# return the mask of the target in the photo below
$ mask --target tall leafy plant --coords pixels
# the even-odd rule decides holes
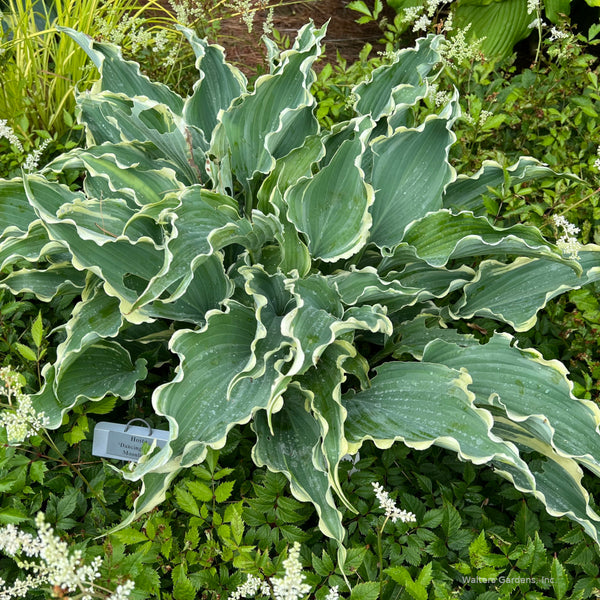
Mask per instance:
[[[119,0],[115,2],[102,2],[98,0],[3,0],[0,6],[0,116],[8,122],[22,140],[32,141],[33,131],[40,130],[61,136],[67,134],[72,126],[72,114],[75,106],[74,87],[77,83],[82,89],[90,86],[98,74],[86,67],[86,55],[69,36],[57,35],[57,27],[64,26],[73,27],[91,36],[98,36],[101,21],[105,22],[105,27],[115,29],[124,18],[136,19],[154,8],[161,16],[153,17],[152,22],[156,27],[174,23],[174,18],[154,0],[141,6],[134,0]]]
[[[496,334],[484,345],[451,325],[480,315],[496,319],[519,332],[529,329],[548,299],[600,278],[600,246],[580,247],[578,258],[566,255],[532,226],[494,227],[483,216],[483,196],[490,187],[554,174],[534,159],[524,157],[509,169],[488,161],[474,176],[458,175],[447,160],[458,110],[457,95],[439,112],[415,123],[416,105],[427,95],[439,60],[440,37],[429,36],[396,55],[353,89],[353,118],[328,130],[319,129],[310,88],[325,28],[303,27],[291,49],[281,53],[267,41],[271,70],[248,92],[244,76],[225,61],[222,49],[183,29],[196,54],[199,79],[188,99],[141,75],[137,64],[122,59],[119,49],[68,29],[65,33],[83,47],[102,75],[92,90],[77,99],[89,143],[57,158],[39,173],[0,182],[0,266],[15,266],[0,284],[15,293],[28,290],[45,302],[62,294],[80,294],[53,362],[43,367],[44,386],[32,400],[54,429],[71,409],[111,394],[126,400],[170,352],[175,376],[154,390],[151,408],[168,422],[171,441],[123,471],[125,478],[144,482],[130,519],[159,504],[178,472],[203,461],[209,449],[225,446],[231,428],[251,421],[256,437],[252,460],[290,478],[293,495],[316,506],[321,531],[342,543],[344,532],[338,502],[347,504],[337,470],[343,455],[356,453],[366,439],[385,449],[399,440],[415,450],[439,445],[476,464],[490,464],[519,489],[536,495],[553,515],[568,515],[598,542],[599,519],[582,484],[583,466],[600,476],[600,411],[594,403],[574,398],[565,367],[532,349],[519,349],[510,333]],[[82,172],[79,189],[59,183],[64,173]]]

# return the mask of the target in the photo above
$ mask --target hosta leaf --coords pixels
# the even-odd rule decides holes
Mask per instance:
[[[328,347],[319,359],[318,367],[314,367],[308,370],[298,381],[310,399],[311,408],[320,425],[322,433],[322,440],[321,449],[325,462],[323,466],[328,474],[331,486],[349,509],[355,511],[343,493],[338,472],[338,466],[341,460],[347,453],[348,448],[344,434],[344,422],[346,418],[346,412],[341,403],[341,384],[347,379],[342,365],[346,359],[354,356],[356,352],[351,344],[339,341]]]
[[[158,388],[154,393],[153,401],[156,412],[167,417],[171,425],[171,437],[170,448],[175,458],[182,455],[182,466],[191,464],[202,459],[205,446],[221,447],[224,443],[227,433],[235,424],[247,422],[255,411],[267,406],[273,395],[277,394],[277,384],[283,377],[279,371],[281,356],[276,353],[269,357],[263,376],[252,380],[248,378],[244,379],[228,394],[228,388],[231,381],[253,358],[253,346],[257,325],[254,311],[233,301],[227,301],[228,312],[210,311],[205,327],[199,331],[180,330],[173,336],[170,346],[182,359],[174,380]],[[169,454],[164,448],[153,462],[152,458],[140,468],[139,472],[144,473],[154,464],[160,464]]]
[[[483,0],[461,0],[457,5],[454,11],[454,27],[461,29],[470,24],[469,37],[471,41],[483,38],[481,49],[485,56],[491,58],[502,58],[510,55],[515,44],[522,39],[526,38],[531,32],[530,23],[536,19],[536,13],[528,14],[526,0],[495,0],[490,2]]]
[[[185,127],[180,118],[172,112],[163,104],[159,104],[144,97],[128,97],[108,91],[83,96],[80,100],[79,104],[88,135],[97,145],[107,142],[115,144],[128,141],[152,142],[164,159],[163,165],[172,168],[183,183],[190,185],[207,179],[203,171],[205,160],[200,138],[202,134],[192,126]]]
[[[360,157],[364,150],[365,140],[368,130],[359,133],[352,139],[344,141],[329,163],[313,177],[303,179],[287,190],[284,199],[288,207],[288,217],[298,230],[306,235],[312,256],[330,262],[349,257],[357,253],[366,243],[371,220],[368,210],[373,201],[373,189],[364,183],[360,166]]]
[[[144,379],[147,374],[144,359],[138,359],[133,365],[130,355],[124,348],[114,341],[99,340],[77,353],[69,354],[62,362],[60,369],[57,373],[53,365],[45,365],[43,372],[45,383],[39,393],[32,397],[36,410],[44,412],[50,421],[50,428],[58,427],[65,412],[77,405],[90,400],[100,400],[109,394],[127,399],[134,395],[137,381]]]
[[[369,389],[355,393],[349,392],[343,396],[342,403],[346,410],[345,432],[351,454],[355,453],[366,439],[371,439],[378,447],[388,448],[398,439],[414,449],[425,449],[434,444],[456,451],[464,459],[480,464],[495,460],[506,463],[527,474],[528,470],[514,445],[505,443],[491,433],[493,422],[490,413],[473,405],[474,394],[467,389],[472,380],[465,370],[458,371],[439,364],[425,362],[419,363],[387,362],[379,366]],[[428,390],[427,395],[422,394],[424,389]]]
[[[292,345],[292,340],[282,328],[282,321],[287,310],[293,302],[292,294],[286,289],[284,277],[281,273],[270,275],[256,265],[255,267],[241,267],[239,271],[245,280],[245,290],[253,299],[255,307],[256,334],[251,346],[252,352],[247,364],[231,379],[228,390],[228,395],[240,393],[235,389],[243,380],[247,383],[258,377],[262,377],[275,356],[287,354]],[[269,413],[274,409],[282,391],[291,378],[291,372],[285,377],[281,377],[278,383],[279,392],[272,394],[267,408]]]
[[[66,339],[58,346],[55,366],[61,363],[64,357],[69,354],[78,352],[85,346],[99,339],[115,337],[123,323],[123,319],[118,307],[119,303],[117,299],[107,295],[95,280],[96,285],[88,285],[82,294],[82,300],[74,307],[70,321],[65,326]]]
[[[317,463],[314,457],[321,453],[320,426],[305,408],[305,396],[299,391],[292,388],[286,393],[282,410],[272,416],[273,431],[269,430],[267,418],[264,411],[257,414],[253,424],[257,437],[257,442],[253,449],[253,458],[257,465],[266,466],[272,471],[284,473],[289,480],[292,493],[298,500],[311,502],[316,506],[321,531],[339,542],[339,549],[343,552],[342,542],[344,535],[341,519],[341,514],[336,507],[332,496],[327,473],[321,467],[322,459]]]
[[[198,186],[191,186],[180,195],[178,205],[174,207],[168,207],[157,217],[161,222],[171,222],[171,230],[166,239],[164,261],[161,268],[149,282],[146,288],[135,303],[134,309],[159,297],[165,289],[176,284],[167,301],[175,300],[184,293],[192,278],[196,268],[215,251],[210,235],[217,235],[217,231],[225,227],[238,218],[236,209],[231,206],[231,199],[204,190]]]
[[[531,435],[552,446],[561,455],[575,458],[600,476],[600,435],[597,430],[600,423],[600,409],[592,402],[575,398],[571,393],[572,385],[567,378],[568,371],[559,361],[545,361],[539,352],[530,349],[524,350],[511,346],[512,338],[507,334],[497,334],[485,345],[460,346],[439,340],[431,342],[425,349],[423,360],[441,363],[456,369],[466,367],[474,382],[469,387],[476,395],[476,402],[502,408],[510,419],[521,422],[523,427],[532,430]]]
[[[371,305],[375,303],[385,306],[391,314],[403,308],[436,297],[441,297],[462,286],[473,278],[474,273],[467,266],[456,270],[435,269],[424,263],[413,263],[408,265],[400,272],[390,272],[384,279],[371,266],[358,270],[353,269],[333,275],[329,278],[340,294],[345,304],[364,304]]]
[[[470,211],[454,214],[446,210],[440,210],[411,223],[405,232],[402,241],[402,245],[407,244],[413,248],[417,257],[436,267],[445,266],[449,260],[480,256],[516,254],[522,256],[543,257],[568,264],[578,273],[582,272],[577,260],[564,258],[556,246],[546,241],[537,228],[525,225],[517,225],[504,229],[493,226],[483,217],[475,217]],[[381,267],[385,269],[385,258]]]
[[[356,86],[352,91],[357,98],[354,108],[358,114],[365,115],[369,114],[377,122],[381,117],[391,115],[396,107],[396,102],[392,94],[401,86],[419,86],[432,69],[441,59],[438,50],[443,38],[437,36],[430,35],[417,41],[416,49],[403,49],[396,54],[391,65],[385,65],[373,71],[369,80]]]
[[[13,179],[11,180],[0,180],[0,235],[3,239],[9,233],[14,236],[19,237],[19,235],[27,232],[30,226],[38,217],[28,202],[26,193],[21,179]]]
[[[59,264],[52,266],[45,270],[33,270],[25,269],[13,272],[1,281],[0,285],[9,289],[15,294],[26,292],[31,292],[40,300],[48,302],[60,293],[70,293],[84,288],[86,276],[85,272],[79,271],[68,264]]]
[[[113,144],[107,142],[100,146],[79,152],[73,158],[63,162],[62,168],[85,168],[88,174],[84,183],[84,188],[89,196],[97,199],[110,198],[122,198],[133,209],[160,202],[168,192],[176,192],[184,187],[178,180],[173,169],[167,167],[157,170],[160,161],[153,157],[153,160],[146,160],[153,150],[147,146],[133,142]]]
[[[223,300],[231,296],[234,288],[233,282],[229,279],[224,270],[223,259],[221,253],[215,253],[204,260],[195,268],[192,278],[183,292],[175,301],[156,300],[143,308],[152,317],[188,322],[195,324],[204,324],[205,316],[208,311],[219,307]]]
[[[94,87],[94,91],[108,90],[117,93],[121,93],[131,96],[143,96],[156,102],[163,103],[177,114],[181,114],[183,107],[183,100],[179,95],[172,91],[164,84],[152,82],[148,77],[142,74],[137,63],[123,60],[121,49],[112,44],[94,41],[90,36],[66,27],[57,27],[58,30],[67,34],[85,51],[102,75]]]
[[[391,334],[392,326],[383,309],[379,304],[369,308],[363,313],[356,313],[351,310],[345,312],[337,292],[324,277],[315,274],[303,279],[289,279],[288,285],[296,300],[296,307],[287,313],[282,322],[282,331],[295,341],[296,356],[292,373],[302,373],[311,365],[316,365],[322,353],[338,337],[347,332],[361,329]]]
[[[60,243],[49,239],[47,231],[39,220],[33,222],[26,233],[15,232],[13,237],[5,237],[0,243],[0,270],[19,261],[24,258],[30,262],[38,262],[44,255],[48,255],[54,252],[64,250]]]
[[[295,147],[300,146],[304,136],[291,147],[285,142],[286,136],[295,138],[298,132],[295,121],[298,117],[302,118],[309,113],[303,107],[311,108],[314,101],[308,90],[315,78],[310,69],[319,52],[319,42],[325,34],[325,27],[316,30],[312,25],[306,25],[298,34],[298,39],[304,40],[282,56],[281,65],[273,74],[263,76],[258,79],[253,93],[243,96],[225,111],[221,118],[221,127],[232,151],[231,167],[237,178],[244,185],[252,178],[255,172],[268,173],[273,169],[276,157],[283,156]],[[316,119],[313,118],[313,133],[316,133]]]
[[[371,184],[375,190],[375,198],[371,210],[373,221],[369,239],[380,248],[396,246],[402,239],[405,228],[413,221],[432,211],[442,208],[442,194],[444,187],[455,177],[454,170],[447,161],[449,147],[455,140],[454,134],[449,130],[447,120],[430,116],[423,125],[415,129],[399,128],[392,136],[376,140],[371,144],[374,157]]]
[[[411,354],[414,358],[421,360],[425,348],[429,342],[440,339],[460,345],[474,345],[479,344],[478,340],[472,335],[468,335],[460,334],[457,330],[449,328],[445,325],[442,319],[436,314],[424,312],[413,319],[400,324],[395,330],[401,337],[400,342],[396,344],[393,355],[394,358],[400,358],[403,354],[407,353]]]
[[[210,143],[212,133],[218,122],[218,115],[220,110],[226,110],[230,105],[232,101],[246,91],[246,79],[242,72],[225,61],[224,50],[220,46],[209,44],[204,40],[198,38],[193,30],[186,28],[178,27],[189,41],[197,58],[195,64],[200,74],[199,80],[194,84],[192,95],[186,100],[183,112],[186,122],[196,126],[203,132],[206,142]]]
[[[106,283],[106,291],[111,295],[118,296],[121,300],[121,311],[133,322],[146,319],[143,315],[131,313],[130,308],[137,297],[135,287],[139,285],[139,281],[149,280],[161,267],[161,253],[152,241],[144,239],[132,244],[126,236],[115,238],[98,229],[78,225],[71,219],[63,219],[56,215],[64,204],[70,205],[81,199],[81,194],[74,193],[64,186],[52,185],[38,176],[30,176],[27,181],[27,192],[31,203],[43,219],[44,225],[51,235],[65,244],[73,256],[73,265],[80,270],[88,269],[102,278]],[[102,222],[98,206],[97,222]]]
[[[521,157],[513,166],[503,167],[494,161],[486,160],[478,172],[471,176],[461,175],[448,185],[444,192],[443,199],[443,205],[454,212],[463,211],[471,211],[477,214],[487,214],[482,199],[483,195],[487,194],[490,188],[509,187],[525,181],[546,177],[551,178],[559,175],[551,169],[532,157]]]
[[[509,265],[492,260],[482,262],[474,279],[464,287],[464,295],[451,308],[452,314],[459,318],[470,318],[474,316],[488,316],[511,324],[516,331],[526,331],[535,325],[537,312],[546,305],[549,300],[570,289],[577,289],[600,278],[600,246],[588,245],[579,255],[579,262],[584,272],[579,278],[567,264],[541,259],[520,257]]]
[[[544,503],[549,514],[556,516],[566,516],[582,525],[583,529],[598,543],[600,539],[600,517],[590,506],[588,493],[582,485],[583,472],[575,460],[558,454],[552,447],[533,435],[526,422],[519,423],[496,415],[493,432],[503,439],[513,441],[526,452],[532,451],[543,455],[542,461],[532,461],[530,471],[535,480],[535,487],[531,487],[520,480],[510,465],[497,466],[497,472],[509,478],[519,490],[534,493],[536,497]]]

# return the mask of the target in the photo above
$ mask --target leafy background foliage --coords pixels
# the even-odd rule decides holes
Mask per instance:
[[[89,540],[123,520],[137,493],[104,463],[90,455],[90,439],[95,420],[94,405],[79,406],[53,435],[57,448],[38,438],[26,449],[3,448],[1,481],[7,481],[0,514],[0,523],[25,523],[40,507],[63,536],[86,547],[86,558],[99,554],[109,556],[104,577],[115,582],[133,575],[139,597],[214,598],[232,591],[248,573],[270,576],[280,570],[285,548],[296,540],[303,544],[302,556],[317,598],[324,598],[330,585],[345,585],[336,561],[336,548],[320,534],[314,509],[292,497],[284,476],[251,466],[247,459],[254,437],[248,426],[230,433],[226,449],[209,452],[205,463],[179,475],[160,508],[96,545]],[[340,477],[344,494],[358,510],[358,515],[343,509],[348,531],[346,573],[354,585],[353,598],[390,598],[453,597],[452,589],[465,598],[592,598],[598,585],[597,547],[568,520],[550,518],[536,499],[523,496],[489,470],[475,469],[440,448],[416,452],[397,446],[382,452],[365,443],[356,466],[342,461]],[[532,331],[519,335],[522,348],[530,344],[542,348],[545,357],[570,361],[579,397],[597,398],[598,388],[596,337],[592,329],[598,322],[596,288],[591,286],[549,305]],[[544,180],[515,195],[489,190],[489,214],[512,223],[518,220],[544,225],[544,215],[557,207],[557,198],[566,206],[577,205],[569,217],[581,224],[591,217],[586,240],[595,234],[590,204],[579,202],[587,194],[574,184],[567,190]],[[15,301],[5,292],[2,308],[5,363],[23,364],[33,391],[37,386],[37,351],[43,346],[51,354],[64,334],[54,333],[49,344],[32,331],[41,306],[29,296]],[[387,525],[384,538],[385,583],[381,591],[375,546],[382,519],[374,501],[370,482],[376,480],[395,490],[401,505],[419,515],[416,527]],[[499,141],[494,128],[473,131],[467,124],[458,132],[459,150],[453,151],[463,165],[488,144],[494,159],[502,148],[509,163],[515,143],[538,145],[533,132]],[[538,102],[540,85],[524,86],[506,70],[487,74],[466,109],[477,117],[477,93],[486,99],[485,85],[515,85],[516,94],[532,93],[531,103]],[[524,583],[492,591],[489,584],[461,584],[462,576],[498,577],[512,573],[554,578],[554,585]],[[136,398],[121,404],[116,416],[125,419],[137,416],[162,376],[155,372]],[[561,152],[593,180],[593,142],[575,158],[567,142]],[[65,321],[71,309],[68,297],[44,314],[45,332]],[[485,338],[499,326],[494,320],[475,318],[462,327]],[[581,85],[582,79],[564,65],[556,68],[569,86]],[[335,83],[321,75],[322,99],[327,102],[327,85],[336,99]],[[550,110],[540,120],[541,131],[552,118],[556,129],[559,117]],[[562,135],[576,143],[575,130],[567,120]],[[357,81],[380,61],[356,67]],[[588,130],[595,130],[593,107],[585,113]],[[498,100],[498,108],[506,102],[505,122],[514,114],[508,100]],[[320,116],[334,118],[344,113],[323,109]],[[596,495],[595,480],[586,477],[586,488]],[[591,58],[575,66],[591,73]],[[16,339],[31,349],[36,359],[15,344]],[[1,565],[11,574],[15,564],[5,559]],[[538,204],[523,198],[537,192]],[[568,115],[570,102],[556,109]],[[543,106],[548,108],[553,96],[545,95]],[[90,485],[74,474],[78,469]],[[348,69],[335,70],[346,78]],[[555,167],[562,161],[545,160]]]

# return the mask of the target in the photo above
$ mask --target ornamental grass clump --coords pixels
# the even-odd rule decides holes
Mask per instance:
[[[128,521],[160,504],[177,473],[204,460],[209,449],[225,446],[230,429],[250,421],[256,437],[252,461],[288,476],[295,498],[315,504],[322,532],[338,541],[342,561],[345,534],[338,503],[352,507],[344,495],[338,473],[339,462],[369,440],[384,449],[399,441],[416,450],[439,445],[478,465],[492,464],[498,474],[543,502],[550,514],[575,519],[597,543],[600,521],[582,484],[583,467],[600,476],[600,409],[593,403],[575,398],[564,366],[532,349],[520,349],[510,332],[495,334],[484,344],[456,327],[483,316],[519,333],[533,327],[537,313],[552,297],[600,278],[600,246],[581,245],[576,259],[528,225],[499,228],[487,221],[482,197],[492,187],[557,175],[531,157],[506,168],[487,160],[474,176],[458,175],[447,159],[455,138],[452,127],[459,114],[457,92],[434,113],[417,122],[419,104],[429,93],[441,61],[441,37],[431,35],[395,55],[352,91],[354,117],[327,130],[319,128],[310,91],[325,29],[306,25],[290,50],[281,52],[267,39],[270,69],[249,92],[244,75],[225,61],[223,50],[182,29],[197,57],[198,80],[187,99],[142,75],[136,63],[124,61],[118,48],[70,30],[63,31],[85,50],[102,75],[92,89],[77,96],[79,116],[87,131],[87,146],[59,156],[38,173],[0,182],[0,265],[13,268],[0,284],[15,293],[30,291],[44,302],[65,294],[78,297],[53,361],[43,367],[44,386],[31,400],[55,429],[73,408],[111,395],[126,400],[134,397],[139,384],[173,366],[169,379],[156,388],[144,412],[163,417],[171,436],[168,444],[147,454],[122,475],[143,485]]]

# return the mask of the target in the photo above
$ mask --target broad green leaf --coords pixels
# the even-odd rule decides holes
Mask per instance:
[[[292,388],[286,392],[282,409],[272,416],[273,431],[269,430],[267,418],[264,411],[257,414],[253,424],[257,437],[257,442],[253,449],[253,459],[258,466],[265,466],[272,471],[284,473],[290,481],[292,494],[299,500],[313,502],[319,516],[319,528],[327,535],[337,540],[343,552],[342,542],[344,535],[341,519],[341,514],[335,505],[332,495],[327,474],[321,467],[322,459],[318,462],[314,459],[321,454],[320,426],[305,408],[305,396],[299,391]]]
[[[516,331],[526,331],[535,325],[537,312],[547,304],[549,300],[570,289],[577,289],[600,278],[600,247],[589,245],[580,254],[579,262],[583,270],[583,275],[579,276],[566,264],[541,258],[532,258],[520,257],[510,264],[506,264],[493,260],[487,260],[481,263],[474,279],[465,285],[463,296],[451,307],[451,313],[458,318],[470,318],[474,316],[487,316],[511,324]]]
[[[193,93],[185,102],[183,113],[186,122],[198,127],[203,132],[206,142],[210,143],[212,133],[218,122],[219,111],[228,109],[232,101],[246,91],[246,79],[242,72],[225,61],[224,49],[217,45],[208,44],[206,40],[199,39],[193,30],[186,28],[178,27],[189,41],[196,56],[195,65],[199,72],[200,77],[193,87]]]
[[[70,36],[88,55],[101,74],[101,78],[94,85],[94,91],[100,91],[107,90],[132,96],[143,96],[153,101],[165,104],[177,114],[181,114],[183,107],[183,101],[181,97],[172,91],[164,84],[151,82],[149,78],[142,74],[137,63],[123,60],[121,49],[112,44],[98,42],[86,34],[64,27],[57,27],[58,30]]]
[[[388,448],[398,439],[414,449],[425,449],[434,444],[457,451],[462,458],[480,464],[497,459],[527,470],[514,446],[503,442],[490,433],[494,422],[489,412],[473,405],[474,395],[468,388],[471,379],[465,370],[460,371],[429,362],[416,363],[388,362],[379,366],[369,389],[357,393],[349,392],[342,397],[342,403],[347,411],[345,431],[350,453],[355,453],[366,439],[371,439],[378,447]],[[428,389],[428,394],[423,396],[422,389]]]
[[[29,229],[26,233],[15,233],[9,237],[5,237],[0,243],[0,270],[4,270],[7,267],[24,259],[30,262],[43,262],[45,257],[56,253],[65,252],[64,246],[58,242],[52,240],[48,237],[48,233],[40,221],[40,220],[33,221]]]
[[[147,376],[144,359],[138,358],[134,365],[128,352],[116,342],[100,340],[88,346],[81,352],[67,356],[64,360],[57,374],[53,365],[46,364],[42,372],[45,380],[44,387],[31,398],[37,411],[43,411],[50,421],[50,428],[58,428],[65,412],[77,405],[89,401],[100,400],[109,395],[117,396],[127,400],[135,394],[137,382]]]
[[[316,119],[310,115],[314,100],[308,91],[315,78],[310,69],[319,52],[319,42],[325,34],[325,27],[316,30],[313,25],[307,25],[298,32],[298,40],[304,40],[282,55],[280,65],[274,73],[260,77],[256,83],[254,93],[242,96],[222,114],[220,126],[231,150],[231,168],[240,182],[245,186],[256,172],[267,173],[273,169],[277,158],[300,146],[307,134],[316,133]],[[298,118],[302,121],[307,118],[308,129],[298,128]]]
[[[343,457],[349,452],[344,434],[344,422],[346,418],[346,412],[341,403],[341,384],[347,379],[342,365],[347,358],[354,356],[356,352],[350,343],[338,341],[328,347],[319,359],[318,367],[311,367],[299,380],[300,385],[309,398],[312,410],[321,427],[322,435],[321,449],[325,462],[323,466],[328,474],[332,488],[349,509],[355,511],[344,495],[338,473],[338,466]]]
[[[468,34],[469,41],[483,38],[481,49],[485,56],[491,59],[495,59],[507,57],[512,53],[514,45],[519,41],[527,37],[532,32],[529,26],[537,17],[537,13],[528,14],[526,0],[496,0],[492,1],[480,0],[462,0],[455,6],[453,24],[456,29],[461,29],[471,24]]]
[[[417,257],[436,267],[445,266],[449,260],[470,257],[513,254],[522,256],[541,257],[569,264],[576,273],[581,273],[581,267],[575,259],[566,259],[555,245],[546,241],[537,228],[525,225],[516,225],[503,229],[492,225],[483,217],[476,217],[470,212],[461,212],[455,215],[446,210],[439,210],[411,223],[407,228],[402,239],[402,245],[407,244],[413,248]],[[385,269],[385,258],[381,267]]]
[[[300,232],[306,234],[308,247],[313,257],[331,262],[354,255],[365,245],[371,223],[371,217],[368,212],[369,207],[373,202],[373,189],[364,182],[360,165],[360,158],[365,146],[365,138],[369,132],[358,130],[354,138],[343,142],[327,166],[319,171],[314,177],[303,179],[288,189],[283,198],[288,206],[288,218]]]
[[[482,199],[483,195],[488,193],[489,189],[501,187],[506,191],[512,186],[522,182],[542,178],[553,178],[559,175],[551,169],[532,157],[521,157],[516,163],[508,167],[503,167],[496,162],[488,160],[483,161],[482,167],[473,176],[460,175],[448,185],[443,194],[443,206],[455,212],[464,211],[471,211],[477,214],[487,214]]]
[[[374,155],[372,176],[370,182],[375,191],[375,199],[371,208],[373,223],[369,239],[379,247],[393,248],[402,240],[405,229],[414,220],[422,217],[427,213],[442,208],[442,193],[446,185],[455,177],[454,170],[448,162],[448,149],[455,140],[454,134],[449,130],[447,120],[431,116],[420,126],[415,129],[399,128],[392,136],[376,140],[372,144],[372,150]]]
[[[84,347],[100,339],[115,337],[123,323],[123,319],[118,307],[119,301],[115,298],[108,296],[98,284],[98,279],[93,284],[88,285],[82,294],[82,300],[74,307],[71,319],[65,326],[66,339],[58,346],[56,364],[59,365],[67,355],[79,352]]]
[[[3,239],[9,233],[18,237],[19,235],[27,232],[32,222],[36,220],[37,216],[29,204],[27,198],[21,179],[14,179],[10,180],[0,180],[0,235]]]
[[[444,364],[455,369],[465,367],[473,379],[468,388],[475,393],[477,404],[495,406],[505,410],[508,418],[521,423],[527,429],[532,428],[532,435],[551,445],[561,455],[575,458],[595,473],[600,475],[600,435],[597,431],[600,421],[600,409],[592,402],[575,398],[572,393],[572,386],[567,377],[568,371],[559,361],[546,361],[539,352],[531,349],[523,350],[511,345],[512,339],[508,334],[496,334],[487,344],[462,346],[438,340],[431,342],[425,349],[423,360]]]
[[[212,311],[208,314],[206,326],[200,331],[179,330],[172,338],[170,348],[182,358],[174,380],[157,388],[154,394],[153,402],[156,412],[167,417],[170,423],[171,433],[170,447],[174,457],[181,456],[182,465],[190,465],[202,459],[205,446],[221,447],[224,443],[228,432],[235,424],[247,422],[258,408],[266,408],[272,397],[279,395],[278,386],[283,377],[280,371],[282,354],[275,352],[269,356],[262,377],[242,379],[235,388],[227,393],[232,379],[254,360],[253,348],[257,327],[254,311],[233,301],[227,301],[227,312]],[[143,474],[158,461],[159,465],[168,455],[165,449],[139,468]]]
[[[75,292],[84,288],[86,273],[73,268],[68,264],[59,264],[52,266],[45,270],[35,270],[25,269],[13,272],[0,282],[0,286],[5,287],[15,294],[26,292],[31,292],[40,300],[47,302],[59,294]]]
[[[86,95],[80,99],[79,104],[89,138],[97,145],[108,142],[114,144],[121,142],[152,142],[163,158],[162,166],[167,166],[174,170],[179,180],[186,184],[191,185],[208,179],[204,171],[205,158],[201,143],[202,135],[197,129],[191,126],[185,127],[180,117],[172,112],[167,106],[152,101],[145,97],[129,97],[107,91]]]
[[[428,75],[441,58],[438,51],[443,37],[430,35],[425,38],[419,39],[415,48],[401,50],[395,56],[392,64],[381,66],[372,73],[368,81],[359,84],[353,89],[353,93],[357,98],[354,108],[358,114],[371,116],[376,122],[383,116],[391,115],[396,107],[396,103],[393,93],[402,86],[419,86],[424,78]]]

